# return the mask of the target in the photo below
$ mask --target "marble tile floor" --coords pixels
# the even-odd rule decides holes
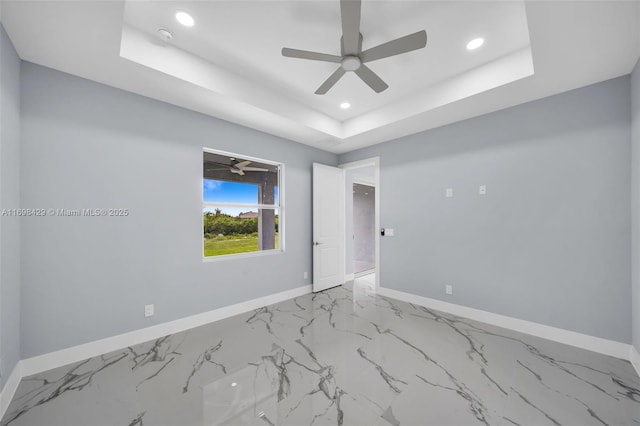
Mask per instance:
[[[381,426],[394,425],[640,425],[640,380],[629,362],[469,320],[376,295],[369,286],[370,276],[350,284],[315,294],[306,295],[217,322],[24,378],[0,424],[4,426],[72,426],[309,425]]]

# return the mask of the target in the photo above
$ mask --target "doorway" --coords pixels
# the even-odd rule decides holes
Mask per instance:
[[[353,224],[353,254],[352,258],[354,276],[357,277],[364,274],[373,273],[375,268],[375,186],[354,182],[352,186],[353,204],[353,216],[352,220]]]
[[[374,292],[380,285],[380,204],[380,179],[379,156],[349,163],[335,167],[314,163],[313,170],[313,291],[317,292],[353,280],[356,276],[354,269],[354,238],[353,187],[354,183],[374,188],[373,204],[374,204],[372,233],[373,237],[373,268],[359,272],[358,276],[369,274],[368,279],[374,283]]]
[[[348,281],[361,276],[375,273],[372,277],[375,281],[375,289],[380,285],[380,234],[376,231],[380,228],[379,213],[380,188],[379,183],[379,157],[339,165],[345,172],[345,280]]]

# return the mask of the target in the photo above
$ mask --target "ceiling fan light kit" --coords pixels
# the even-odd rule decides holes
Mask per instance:
[[[346,71],[355,71],[359,69],[362,63],[359,57],[355,56],[344,56],[341,63],[342,68]]]
[[[314,93],[320,95],[328,92],[346,72],[353,72],[371,88],[377,93],[386,90],[389,86],[364,63],[371,62],[426,47],[427,39],[426,31],[424,30],[387,42],[369,49],[362,51],[362,36],[360,32],[361,0],[340,0],[342,25],[341,56],[288,48],[282,48],[282,55],[286,57],[336,63],[341,65]]]

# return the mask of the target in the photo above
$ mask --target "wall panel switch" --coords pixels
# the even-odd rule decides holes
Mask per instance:
[[[482,185],[480,186],[479,187],[479,194],[482,195],[486,195],[487,191],[486,185]]]
[[[145,305],[144,309],[144,313],[145,317],[150,317],[154,315],[154,304],[149,304],[151,305]]]
[[[452,295],[453,291],[452,289],[452,285],[446,285],[445,287],[445,291],[447,295]]]
[[[453,196],[453,188],[446,188],[445,195],[448,198],[452,198]]]

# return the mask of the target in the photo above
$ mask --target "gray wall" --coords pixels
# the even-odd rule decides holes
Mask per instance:
[[[129,217],[55,217],[23,219],[22,357],[28,357],[302,286],[304,271],[311,272],[311,179],[312,161],[335,165],[338,156],[246,128],[25,62],[22,66],[22,204],[26,207],[59,208],[129,208]],[[212,148],[285,163],[286,253],[203,263],[201,248],[202,147]],[[143,317],[143,304],[155,303],[155,317]]]
[[[631,75],[631,103],[632,125],[632,154],[631,158],[632,178],[631,192],[632,214],[632,284],[632,305],[633,319],[632,323],[633,335],[633,344],[636,350],[640,351],[640,107],[640,60],[636,65]]]
[[[20,207],[20,60],[3,27],[0,24],[0,210]],[[7,377],[20,359],[20,217],[0,216],[0,388],[4,387]]]
[[[20,182],[20,61],[2,25],[0,25],[0,209],[20,208]],[[0,388],[4,387],[7,378],[20,358],[20,217],[2,216],[0,222]]]
[[[379,155],[381,163],[381,227],[395,227],[395,236],[381,238],[381,286],[626,343],[631,341],[631,295],[630,140],[630,79],[626,76],[530,103],[342,155],[338,159],[342,163]],[[487,196],[478,196],[478,185],[487,185]],[[445,198],[446,187],[454,187],[454,198]],[[453,285],[453,296],[446,296],[444,290],[446,284]]]

